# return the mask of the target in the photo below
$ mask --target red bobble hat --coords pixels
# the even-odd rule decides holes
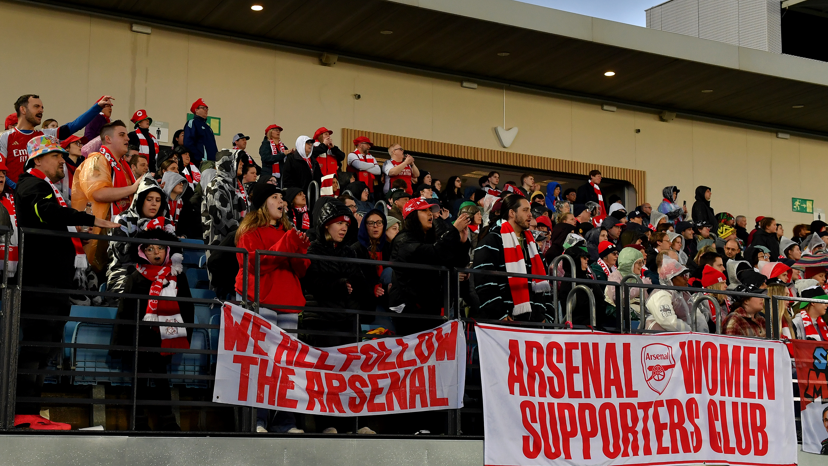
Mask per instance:
[[[202,100],[204,99],[200,98],[194,102],[191,106],[190,108],[190,112],[195,115],[196,109],[201,106],[210,107]]]
[[[319,139],[318,138],[323,134],[327,132],[328,133],[333,134],[333,131],[330,130],[324,127],[319,127],[321,128],[317,129],[313,136],[313,139],[318,141]]]
[[[702,281],[702,287],[706,288],[716,283],[726,283],[726,279],[725,275],[721,272],[714,268],[709,265],[705,265],[704,270],[703,268],[701,283]]]
[[[268,126],[265,131],[265,135],[266,135],[273,129],[278,129],[283,132],[283,128],[280,126],[276,124],[272,124]]]
[[[539,225],[543,225],[545,226],[551,231],[553,228],[551,221],[548,216],[544,215],[540,215],[536,220]]]

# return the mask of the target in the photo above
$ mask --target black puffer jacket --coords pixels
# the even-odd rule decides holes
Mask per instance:
[[[392,262],[423,264],[450,267],[465,267],[469,261],[470,241],[461,243],[458,230],[452,227],[440,235],[436,233],[427,235],[421,231],[405,230],[398,235],[393,242],[391,257]],[[394,266],[390,298],[391,307],[403,306],[401,313],[440,315],[443,305],[443,282],[441,274],[435,271],[427,271]],[[408,331],[418,328],[423,330],[437,326],[438,321],[421,321],[415,322],[410,319],[399,319],[405,321],[404,326]]]
[[[361,302],[366,302],[364,295],[367,291],[368,285],[358,264],[311,259],[311,265],[302,281],[304,289],[313,296],[318,307],[338,309],[358,309]],[[309,247],[307,254],[312,255],[351,258],[357,258],[355,251],[348,246],[347,239],[356,228],[357,223],[353,218],[349,208],[339,201],[329,201],[320,210],[316,229],[316,238]],[[325,239],[326,230],[324,226],[327,221],[340,216],[345,216],[350,219],[349,233],[343,242],[337,243]],[[304,320],[321,319],[332,321],[337,320],[346,320],[350,317],[346,314],[305,311],[303,316]],[[352,292],[348,293],[347,284],[351,284]]]
[[[770,252],[770,257],[769,261],[774,262],[779,261],[779,251],[780,245],[778,237],[776,233],[768,233],[762,230],[757,230],[753,237],[753,240],[750,246],[765,246]],[[746,251],[745,256],[746,260],[749,260]]]
[[[692,208],[692,220],[697,224],[702,221],[704,221],[711,225],[711,229],[717,226],[718,224],[714,211],[710,205],[710,201],[705,200],[705,192],[711,188],[704,186],[698,186],[695,191],[695,201]]]

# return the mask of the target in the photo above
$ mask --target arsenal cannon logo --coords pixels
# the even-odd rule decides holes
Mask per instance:
[[[642,347],[642,367],[647,384],[651,389],[659,394],[664,392],[670,382],[673,370],[676,364],[672,352],[672,347],[659,343],[654,343]]]

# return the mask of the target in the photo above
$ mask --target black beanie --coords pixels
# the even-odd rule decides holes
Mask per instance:
[[[280,194],[283,192],[276,186],[267,182],[263,183],[256,183],[250,196],[251,206],[251,210],[257,210],[261,208],[269,197],[275,194]]]

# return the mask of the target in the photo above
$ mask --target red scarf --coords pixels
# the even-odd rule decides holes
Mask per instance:
[[[136,129],[135,133],[139,141],[139,153],[148,155],[150,154],[149,147],[149,143],[147,139],[143,133],[141,129]],[[154,153],[159,155],[159,146],[156,137],[147,131],[153,143],[154,147]]]
[[[11,223],[13,227],[9,248],[9,265],[6,274],[10,277],[14,275],[17,269],[18,261],[18,247],[16,243],[16,233],[14,232],[17,228],[16,214],[13,195],[7,193],[3,195],[0,201],[7,211],[10,217]],[[5,244],[0,241],[0,257],[4,257],[5,251]]]
[[[78,238],[71,238],[72,240],[76,255],[75,259],[76,277],[82,276],[88,266],[87,256],[84,251],[81,240]],[[27,170],[27,173],[47,182],[51,188],[60,206],[66,208],[68,207],[59,190],[43,172],[35,168]],[[77,233],[75,226],[67,226],[68,231],[72,233]]]
[[[828,341],[828,327],[822,317],[818,317],[816,325],[815,325],[809,314],[804,309],[800,311],[800,316],[802,320],[805,333],[805,339],[820,341]]]
[[[184,168],[181,173],[187,180],[192,188],[193,183],[198,183],[201,179],[201,174],[199,170],[195,165],[191,163],[191,164]]]
[[[596,227],[600,226],[603,221],[607,216],[603,198],[602,193],[599,186],[590,181],[589,184],[593,187],[594,191],[598,198],[598,202],[600,207],[600,213],[592,219],[594,226]]]
[[[111,168],[111,177],[112,187],[125,187],[133,185],[136,180],[132,171],[128,165],[124,166],[124,159],[116,160],[109,150],[105,146],[101,146],[100,152],[106,159],[109,163]],[[131,201],[129,196],[117,201],[111,203],[111,219],[128,209]]]
[[[183,202],[180,197],[176,200],[168,200],[169,214],[169,219],[172,224],[177,224],[183,206]]]
[[[296,222],[294,222],[298,224],[301,216],[301,230],[310,230],[310,218],[307,205],[302,207],[294,207]]]
[[[513,227],[505,220],[501,226],[501,234],[503,245],[504,259],[506,271],[510,273],[523,274],[527,273],[523,251]],[[531,312],[531,307],[529,291],[529,282],[527,278],[509,276],[508,281],[514,305],[513,316]],[[546,271],[538,251],[533,237],[530,231],[526,230],[524,235],[531,262],[531,274],[538,275],[546,275]],[[548,280],[533,279],[533,292],[551,291]]]
[[[608,277],[611,275],[611,271],[609,267],[607,265],[602,259],[598,259],[597,263]],[[613,267],[613,270],[615,270],[615,267]]]
[[[283,153],[287,152],[288,148],[280,141],[276,142],[273,140],[269,140],[270,145],[271,147],[272,155],[275,155],[281,152]],[[272,169],[272,173],[275,177],[280,178],[280,167],[278,163],[274,163]]]
[[[333,187],[334,180],[336,173],[331,173],[331,174],[323,176],[321,180],[322,182],[320,193],[320,196],[339,196],[339,189],[334,190]]]
[[[244,210],[241,211],[240,216],[243,218],[246,214],[247,210],[249,206],[246,191],[241,181],[237,179],[236,195],[242,199],[244,203]]]
[[[172,266],[168,265],[164,266],[142,264],[136,266],[136,270],[143,276],[152,282],[149,294],[151,296],[162,296],[173,297],[177,296],[177,278]],[[178,304],[174,301],[161,301],[149,298],[143,321],[183,323]],[[175,327],[161,326],[155,330],[159,332],[162,348],[190,348],[187,339],[187,329],[183,327]],[[175,353],[161,352],[164,357]]]

